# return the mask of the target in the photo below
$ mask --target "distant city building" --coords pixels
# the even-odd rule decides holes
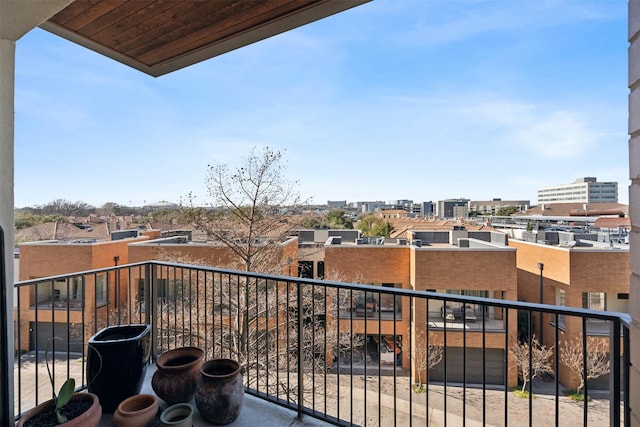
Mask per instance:
[[[402,210],[407,212],[412,217],[432,217],[434,212],[432,201],[424,202],[414,202],[413,200],[405,199],[400,199],[396,200],[389,200],[385,202],[381,201],[364,201],[345,203],[345,206],[349,209],[353,209],[358,213],[367,214],[385,210]],[[328,208],[333,208],[330,204]]]
[[[164,201],[160,201],[153,203],[144,205],[143,208],[149,210],[155,211],[162,210],[177,210],[181,207],[178,204],[166,201],[162,200]]]
[[[538,204],[565,203],[571,202],[586,203],[618,203],[618,182],[598,182],[595,177],[585,177],[577,179],[574,183],[543,188],[538,190]]]
[[[499,198],[495,198],[489,201],[469,201],[469,208],[470,212],[476,212],[482,215],[495,215],[500,209],[508,207],[515,207],[518,212],[527,210],[530,206],[530,200],[503,200]]]
[[[347,207],[347,201],[345,200],[342,200],[338,201],[327,201],[327,205],[329,209],[341,209]]]
[[[382,201],[361,201],[349,203],[349,207],[355,209],[359,213],[371,213],[376,211],[376,210],[384,208],[386,205],[386,203]]]
[[[467,218],[469,211],[469,199],[445,199],[437,202],[436,216],[439,218]]]

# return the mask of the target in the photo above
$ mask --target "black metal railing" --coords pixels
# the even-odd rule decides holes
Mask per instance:
[[[240,361],[247,393],[307,415],[338,425],[463,425],[467,419],[493,425],[534,425],[560,425],[560,418],[582,419],[582,425],[628,425],[629,317],[623,314],[378,286],[362,285],[251,273],[164,262],[146,262],[16,283],[15,408],[18,415],[52,395],[44,363],[44,349],[48,342],[56,386],[72,375],[82,389],[86,384],[84,359],[88,338],[107,325],[131,323],[151,324],[154,357],[169,349],[187,345],[203,348],[207,358],[229,357]],[[539,350],[547,350],[546,362],[552,373],[523,385],[527,370],[535,374]],[[610,373],[592,379],[591,355],[604,353]],[[581,377],[587,378],[582,391],[587,398],[577,403],[564,395],[563,390],[579,386]],[[589,323],[607,324],[608,335],[589,336]],[[572,372],[564,358],[573,353],[578,372]],[[524,389],[526,398],[518,398],[512,391]],[[524,347],[528,352],[524,359],[517,357]],[[546,399],[533,399],[533,395],[546,395]],[[539,322],[541,312],[548,323]],[[562,329],[558,327],[561,315],[564,320]],[[570,354],[574,342],[579,347]]]

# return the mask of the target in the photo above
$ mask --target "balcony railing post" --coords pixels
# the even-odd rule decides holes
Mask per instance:
[[[298,418],[302,417],[304,387],[303,382],[303,356],[304,352],[303,345],[303,295],[302,284],[298,282],[297,285],[297,329],[298,327],[297,339],[298,343],[297,348],[297,367],[298,373],[297,371],[298,400],[297,404],[298,412]]]
[[[158,287],[155,286],[157,277],[157,266],[151,263],[145,265],[144,291],[145,317],[145,323],[151,325],[151,355],[154,360],[158,353],[158,323],[157,319],[158,315],[157,310]]]
[[[610,399],[610,426],[620,426],[620,384],[620,371],[621,367],[620,360],[621,348],[620,341],[621,337],[620,330],[620,320],[609,321],[610,327],[609,359],[610,367],[609,381]]]

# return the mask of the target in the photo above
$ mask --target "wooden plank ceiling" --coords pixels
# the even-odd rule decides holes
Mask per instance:
[[[44,29],[68,39],[153,76],[159,76],[320,19],[364,3],[371,0],[109,0],[76,0],[40,26]]]

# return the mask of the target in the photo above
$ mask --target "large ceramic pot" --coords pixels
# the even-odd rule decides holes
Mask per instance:
[[[122,401],[140,392],[145,376],[150,354],[150,325],[137,324],[106,327],[90,338],[88,343],[87,364],[87,377],[88,391],[97,394],[104,412],[113,412]]]
[[[244,388],[242,379],[241,368],[238,362],[228,359],[214,359],[204,363],[201,368],[201,380],[195,395],[196,406],[201,416],[211,423],[219,425],[224,425],[233,422],[238,416],[242,407],[244,395]]]
[[[188,402],[193,398],[200,378],[200,370],[204,357],[204,351],[196,347],[181,347],[164,352],[156,361],[157,369],[152,378],[152,387],[157,396],[169,404]]]
[[[95,394],[89,393],[74,393],[71,399],[61,411],[68,418],[68,422],[58,425],[61,427],[95,427],[99,424],[102,414],[102,409],[98,398]],[[48,425],[57,425],[55,415],[55,401],[51,399],[35,407],[25,414],[17,423],[15,427],[24,427]],[[46,423],[50,420],[49,424]]]
[[[149,394],[142,394],[129,397],[120,403],[113,415],[113,422],[116,427],[146,427],[150,425],[157,415],[159,406],[157,398],[153,395]]]

